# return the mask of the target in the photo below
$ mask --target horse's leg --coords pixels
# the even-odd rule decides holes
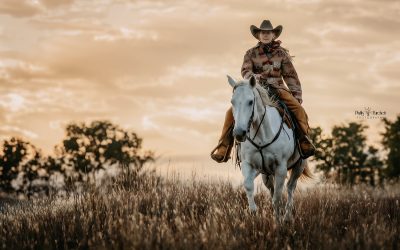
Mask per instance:
[[[257,207],[254,200],[254,179],[255,179],[257,175],[257,171],[256,170],[252,168],[250,164],[246,162],[242,162],[241,167],[242,173],[244,177],[244,186],[246,193],[249,205],[250,211],[255,212],[257,209]]]
[[[296,188],[297,181],[298,179],[301,175],[304,169],[304,166],[303,161],[301,161],[293,167],[290,178],[287,184],[288,198],[286,206],[286,210],[284,218],[284,221],[289,222],[293,220],[292,212],[293,208],[293,193]]]
[[[273,197],[274,193],[274,188],[273,177],[272,175],[268,175],[262,174],[262,179],[265,186],[269,189],[271,195],[271,199]]]
[[[278,223],[280,220],[280,214],[282,203],[281,196],[282,198],[282,193],[286,176],[287,174],[287,163],[282,161],[275,171],[275,183],[273,199],[273,204],[275,219]]]

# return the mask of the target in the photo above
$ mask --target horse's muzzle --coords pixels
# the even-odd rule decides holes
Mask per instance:
[[[244,142],[246,139],[246,131],[241,129],[234,129],[233,131],[233,135],[237,141],[242,142]]]

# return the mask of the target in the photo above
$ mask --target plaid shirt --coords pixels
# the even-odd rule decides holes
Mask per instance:
[[[254,76],[262,86],[271,85],[277,88],[283,88],[289,90],[298,101],[302,104],[302,92],[301,85],[297,73],[291,60],[291,57],[286,49],[279,46],[275,49],[270,50],[270,52],[265,53],[263,44],[260,41],[256,46],[250,49],[245,53],[241,73],[243,78],[248,79],[252,76]],[[286,85],[284,84],[283,80],[285,81]]]

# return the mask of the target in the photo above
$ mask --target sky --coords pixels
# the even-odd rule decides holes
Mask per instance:
[[[215,166],[208,154],[217,142],[226,110],[229,106],[232,91],[227,81],[226,74],[241,80],[240,70],[245,52],[258,43],[249,31],[250,24],[259,26],[263,19],[269,19],[274,26],[283,25],[283,31],[279,39],[294,58],[294,64],[303,87],[303,106],[308,114],[310,127],[321,126],[327,134],[334,125],[344,125],[352,121],[360,121],[369,126],[368,134],[370,143],[378,143],[383,126],[379,120],[356,116],[354,111],[367,109],[386,112],[385,117],[393,120],[399,113],[400,77],[400,1],[388,0],[286,0],[254,1],[224,0],[218,1],[202,0],[198,1],[70,0],[0,0],[0,140],[20,135],[50,155],[54,146],[62,142],[66,125],[71,122],[88,122],[101,119],[106,119],[134,132],[144,139],[143,147],[154,151],[164,163],[200,167]],[[220,166],[211,171],[220,172]]]

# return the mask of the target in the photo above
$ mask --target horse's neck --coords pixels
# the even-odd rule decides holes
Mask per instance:
[[[277,113],[279,117],[279,114],[275,107],[269,106],[265,106],[258,93],[255,91],[256,98],[256,102],[254,118],[250,134],[252,139],[253,138],[258,128],[258,130],[256,138],[260,138],[260,140],[264,141],[272,138],[278,129],[280,120],[279,122],[276,115]],[[263,117],[265,112],[265,117]]]

